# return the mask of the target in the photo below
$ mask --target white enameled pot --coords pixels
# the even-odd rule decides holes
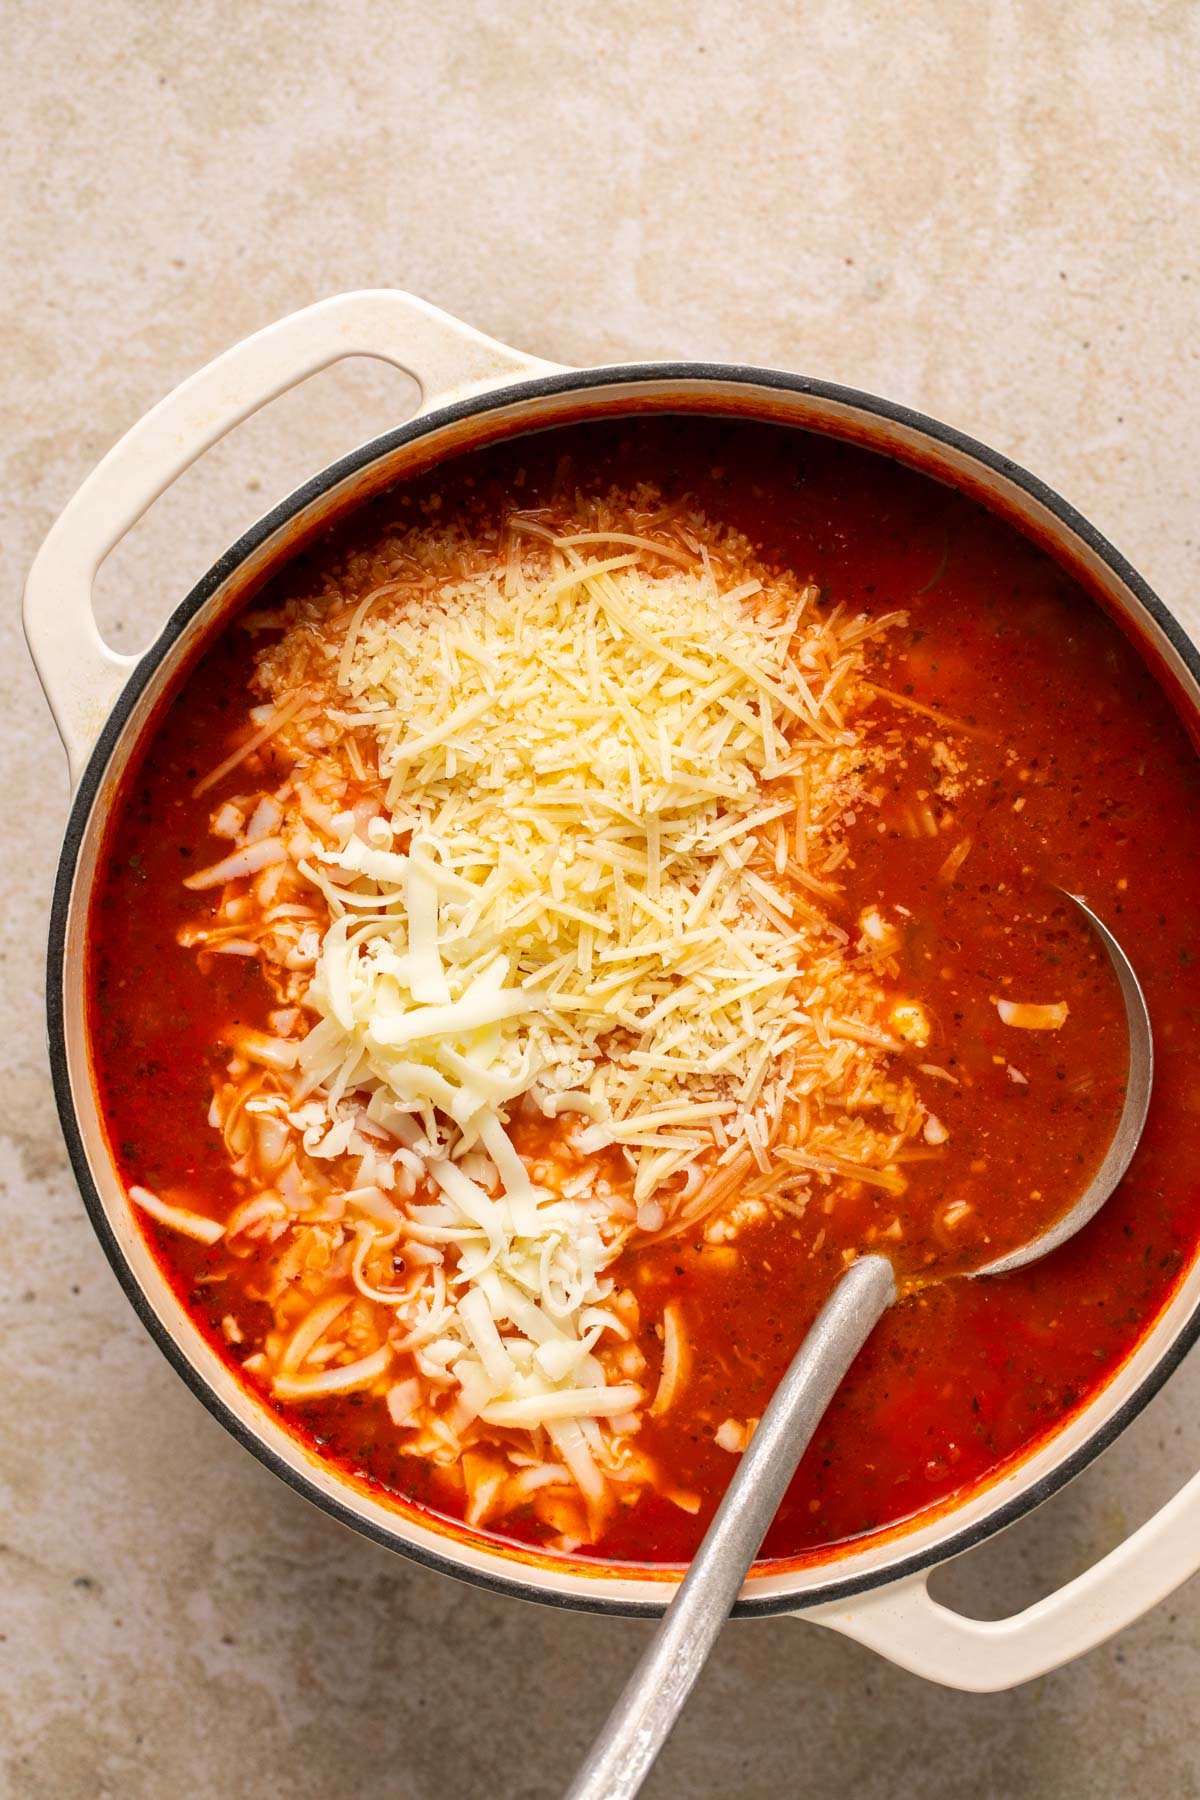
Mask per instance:
[[[567,420],[648,410],[738,414],[792,424],[875,448],[967,492],[1002,513],[1076,574],[1137,641],[1194,731],[1200,727],[1200,658],[1175,621],[1112,547],[1052,491],[1004,458],[927,418],[862,393],[768,369],[693,363],[641,364],[570,371],[511,350],[404,292],[362,291],[326,300],[248,338],[181,385],[127,433],[82,485],[50,532],[27,579],[24,619],[29,644],[68,755],[75,792],[53,903],[47,983],[50,1054],[64,1132],[91,1221],[132,1304],[174,1368],[234,1436],[293,1487],[363,1534],[445,1572],[533,1600],[618,1614],[661,1611],[674,1578],[638,1569],[573,1565],[565,1559],[508,1549],[387,1504],[321,1463],[234,1376],[187,1318],[143,1241],[109,1159],[90,1074],[81,978],[87,905],[105,822],[125,764],[174,676],[238,605],[240,596],[316,529],[404,475],[467,447]],[[1143,1527],[1085,1574],[1026,1611],[996,1623],[970,1620],[933,1601],[925,1587],[930,1569],[1025,1514],[1098,1455],[1157,1389],[1200,1333],[1200,1259],[1195,1260],[1163,1313],[1108,1384],[1033,1455],[960,1503],[924,1520],[802,1566],[769,1565],[749,1578],[737,1611],[743,1615],[790,1613],[854,1637],[907,1669],[950,1686],[983,1692],[1013,1686],[1083,1652],[1148,1609],[1200,1566],[1200,1474]],[[412,374],[423,395],[415,417],[315,477],[246,533],[181,603],[142,657],[117,656],[100,638],[91,598],[100,562],[159,494],[225,432],[286,389],[342,357],[375,356]]]

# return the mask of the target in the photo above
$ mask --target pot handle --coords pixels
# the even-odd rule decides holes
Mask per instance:
[[[76,784],[117,696],[141,657],[116,653],[102,639],[93,613],[93,586],[100,564],[151,503],[209,447],[260,407],[314,373],[346,357],[361,355],[388,361],[413,376],[422,390],[418,415],[532,374],[553,372],[559,367],[509,348],[416,297],[395,289],[355,291],[323,300],[260,331],[231,348],[173,390],[122,437],[86,479],[52,527],[36,557],[25,585],[23,616],[28,645],[69,759],[72,785]]]
[[[792,1616],[819,1623],[864,1644],[906,1670],[948,1687],[973,1692],[993,1692],[1016,1687],[1089,1651],[1151,1609],[1200,1568],[1200,1477],[1198,1473],[1154,1516],[1090,1569],[1020,1613],[997,1621],[973,1620],[946,1607],[928,1595],[928,1571],[843,1601],[816,1606]]]

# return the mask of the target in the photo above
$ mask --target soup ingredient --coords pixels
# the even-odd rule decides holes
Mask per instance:
[[[1029,1449],[1109,1377],[1169,1292],[1199,1236],[1200,1115],[1186,1099],[1199,1044],[1190,925],[1200,866],[1196,757],[1129,646],[1056,569],[979,509],[883,460],[793,433],[694,419],[555,431],[405,484],[277,576],[254,610],[214,642],[137,755],[117,804],[90,914],[89,1025],[105,1125],[123,1178],[226,1226],[211,1247],[142,1216],[146,1235],[190,1315],[291,1431],[354,1483],[538,1548],[592,1547],[605,1560],[677,1562],[695,1547],[734,1465],[715,1435],[727,1419],[748,1427],[853,1249],[874,1243],[915,1273],[1000,1251],[1054,1200],[1077,1192],[1121,1105],[1120,1009],[1106,971],[1072,927],[1055,885],[1077,888],[1115,920],[1138,965],[1164,1046],[1155,1109],[1132,1174],[1085,1235],[1046,1264],[976,1290],[917,1287],[858,1361],[780,1512],[765,1553],[800,1556],[947,1501]],[[367,594],[415,569],[401,557],[415,523],[465,522],[481,537],[520,501],[557,519],[632,467],[657,474],[672,511],[736,520],[769,564],[821,580],[815,611],[910,615],[864,648],[873,697],[854,725],[887,753],[839,838],[846,852],[813,896],[890,997],[877,1019],[905,1049],[878,1053],[891,1073],[908,1070],[950,1134],[941,1146],[906,1138],[892,1164],[806,1167],[777,1139],[766,1171],[727,1164],[712,1213],[691,1223],[681,1215],[701,1184],[682,1170],[656,1200],[689,1190],[661,1231],[637,1225],[624,1145],[577,1156],[572,1137],[590,1121],[514,1101],[505,1129],[536,1185],[595,1194],[635,1227],[601,1279],[626,1337],[606,1332],[592,1351],[612,1387],[637,1386],[646,1398],[632,1415],[558,1422],[566,1444],[623,1444],[625,1479],[608,1472],[593,1515],[550,1432],[473,1423],[458,1455],[433,1425],[455,1407],[452,1379],[430,1412],[414,1352],[399,1353],[371,1387],[283,1400],[271,1378],[359,1366],[383,1344],[384,1296],[415,1284],[419,1266],[453,1276],[457,1252],[427,1232],[359,1253],[357,1222],[389,1218],[370,1184],[402,1215],[442,1202],[397,1141],[359,1123],[342,1155],[309,1155],[301,1131],[273,1112],[298,1083],[297,1048],[317,1017],[302,1000],[329,916],[324,898],[287,863],[221,887],[187,890],[179,877],[216,861],[250,834],[297,837],[266,808],[325,725],[319,711],[291,736],[255,675],[289,608],[340,635]],[[300,774],[309,838],[333,845],[326,821],[378,782],[368,731],[346,735],[343,797],[326,802]],[[1013,1036],[993,1001],[1002,994],[1070,1003],[1062,1028]],[[671,1307],[690,1356],[670,1407],[654,1417]],[[274,878],[269,960],[244,927]],[[771,853],[805,835],[802,809],[762,828]],[[971,851],[948,883],[937,872],[967,836]],[[322,1294],[347,1302],[316,1338]],[[195,800],[191,790],[230,755],[235,763]],[[667,539],[671,519],[645,519],[641,535]],[[919,593],[950,540],[943,580]],[[884,935],[859,951],[871,917]]]
[[[387,795],[378,815],[334,814],[335,841],[302,864],[331,909],[308,997],[324,1020],[301,1049],[301,1066],[327,1090],[366,1085],[420,1115],[429,1142],[440,1141],[439,1114],[474,1140],[497,1109],[528,1093],[544,1112],[574,1112],[595,1122],[586,1144],[630,1147],[639,1206],[715,1146],[726,1164],[747,1149],[761,1166],[782,1125],[790,1087],[834,1103],[812,1146],[850,1131],[868,1162],[876,1148],[836,1108],[895,1042],[876,1017],[880,995],[870,967],[847,957],[845,934],[820,908],[843,850],[840,823],[884,765],[879,748],[852,723],[864,648],[893,624],[819,612],[816,591],[775,573],[763,579],[748,549],[697,520],[658,540],[598,525],[585,533],[512,518],[505,560],[454,533],[422,534],[406,547],[420,574],[383,585],[358,607],[341,642],[324,643],[301,613],[262,667],[271,697],[305,687],[333,729],[366,737]],[[528,1205],[528,1179],[491,1134],[505,1194]],[[885,1095],[902,1124],[914,1102],[902,1082]],[[794,819],[801,790],[806,824],[782,839],[771,826]],[[577,546],[613,545],[625,553],[587,561]],[[604,509],[618,520],[637,514],[629,500]]]
[[[1003,1023],[1009,1026],[1029,1030],[1058,1030],[1064,1025],[1069,1014],[1068,1002],[1044,1003],[1014,1002],[1003,998],[996,1001],[997,1010]]]
[[[819,607],[816,590],[759,564],[746,543],[694,513],[665,517],[652,496],[616,496],[566,516],[508,514],[496,538],[428,527],[405,538],[398,571],[351,608],[323,593],[292,605],[257,666],[275,735],[256,720],[248,742],[287,770],[273,787],[220,799],[210,824],[236,846],[184,882],[221,900],[183,934],[198,953],[256,957],[280,1001],[274,1035],[237,1025],[213,1110],[248,1192],[225,1228],[232,1243],[277,1245],[280,1272],[263,1291],[278,1325],[246,1363],[291,1402],[378,1388],[418,1455],[463,1461],[473,1520],[507,1504],[535,1467],[565,1468],[596,1531],[617,1483],[640,1484],[653,1474],[632,1443],[646,1394],[643,1357],[623,1355],[638,1309],[606,1273],[626,1245],[706,1218],[758,1171],[800,1195],[818,1174],[855,1172],[902,1193],[897,1154],[928,1120],[885,1018],[896,931],[876,913],[857,943],[826,912],[848,815],[878,802],[887,755],[859,726],[863,656],[894,624]],[[681,1308],[667,1306],[651,1417],[665,1416],[685,1388],[691,1355]],[[552,1156],[523,1155],[515,1108],[551,1122]]]

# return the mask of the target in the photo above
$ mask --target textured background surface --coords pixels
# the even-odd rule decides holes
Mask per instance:
[[[0,322],[0,544],[6,593],[0,671],[3,832],[0,1438],[0,1787],[20,1800],[245,1796],[548,1797],[557,1792],[645,1635],[641,1625],[541,1612],[454,1585],[348,1536],[260,1470],[190,1398],[133,1320],[87,1227],[58,1138],[42,1049],[41,968],[47,901],[67,797],[61,758],[18,637],[16,595],[34,549],[58,509],[109,443],[170,386],[237,337],[320,295],[361,284],[405,285],[507,340],[569,363],[673,353],[779,363],[883,392],[973,431],[1042,473],[1095,519],[1185,619],[1200,627],[1196,123],[1200,13],[1194,6],[987,0],[917,7],[818,0],[797,10],[730,0],[341,5],[8,0],[2,11],[4,300]],[[783,1619],[730,1629],[650,1788],[658,1796],[1109,1796],[1200,1793],[1194,1706],[1200,1683],[1200,1583],[1082,1663],[1008,1696],[977,1699],[936,1690],[815,1629]],[[100,607],[114,637],[133,647],[230,536],[301,475],[390,420],[405,397],[397,377],[352,367],[321,378],[237,434],[157,508],[104,569]],[[960,1605],[993,1615],[1049,1589],[1116,1541],[1200,1459],[1200,1367],[1192,1363],[1104,1461],[1038,1515],[941,1578]]]

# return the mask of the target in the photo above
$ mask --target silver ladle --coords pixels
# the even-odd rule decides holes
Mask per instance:
[[[686,1575],[566,1795],[564,1800],[633,1800],[678,1717],[741,1590],[743,1582],[801,1458],[846,1373],[898,1291],[892,1264],[882,1255],[868,1253],[849,1264],[778,1385]],[[1123,950],[1098,917],[1077,896],[1069,895],[1107,950],[1121,990],[1127,1019],[1129,1053],[1125,1097],[1118,1126],[1095,1176],[1072,1209],[1031,1242],[965,1274],[969,1279],[1001,1274],[1032,1263],[1064,1243],[1094,1217],[1127,1170],[1144,1128],[1153,1078],[1153,1046],[1149,1016],[1139,982]]]

